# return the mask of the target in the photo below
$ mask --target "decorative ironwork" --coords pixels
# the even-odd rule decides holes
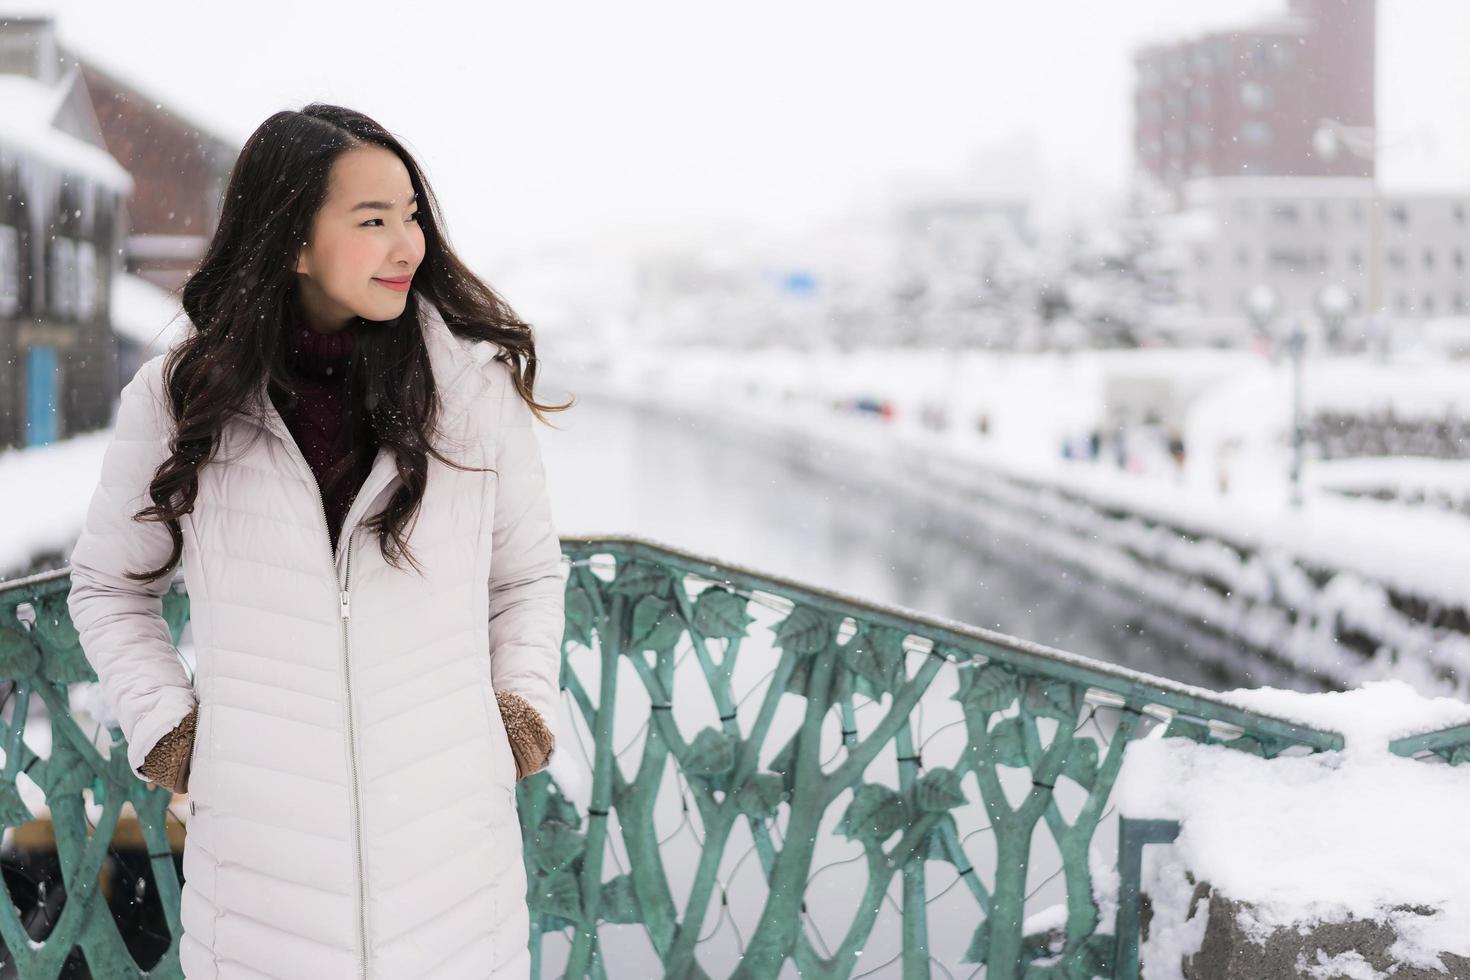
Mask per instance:
[[[636,538],[570,538],[561,684],[574,724],[559,734],[559,764],[519,782],[517,792],[525,846],[534,974],[584,977],[631,975],[773,977],[794,968],[807,977],[981,972],[991,978],[1107,976],[1136,952],[1136,935],[1117,936],[1104,911],[1117,892],[1115,859],[1103,853],[1109,796],[1128,742],[1152,732],[1220,743],[1260,755],[1339,749],[1342,737],[1233,707],[1201,690],[985,630],[810,586]],[[69,699],[94,681],[67,615],[64,569],[6,584],[0,627],[0,679],[7,687],[0,817],[6,827],[7,877],[22,830],[51,821],[65,904],[58,918],[27,922],[17,902],[0,902],[0,937],[21,978],[56,977],[78,949],[94,975],[178,975],[179,833],[168,795],[131,774],[120,732],[86,734],[72,717]],[[158,949],[147,951],[107,913],[98,874],[118,855],[122,821],[134,821],[148,858],[132,897],[159,903]],[[162,606],[177,643],[187,620],[187,596],[175,590]],[[28,780],[44,798],[45,815],[20,791]]]

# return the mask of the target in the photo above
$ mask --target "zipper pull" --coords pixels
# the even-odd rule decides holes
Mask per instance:
[[[339,592],[340,608],[340,618],[345,619],[349,618],[350,604],[350,600],[349,591],[343,590]]]

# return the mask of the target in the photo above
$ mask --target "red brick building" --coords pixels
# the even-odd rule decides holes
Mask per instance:
[[[1375,0],[1289,0],[1288,9],[1276,19],[1167,44],[1148,46],[1135,53],[1136,76],[1134,145],[1138,168],[1178,195],[1183,181],[1201,177],[1262,176],[1372,176],[1372,163],[1345,152],[1326,159],[1313,150],[1313,136],[1323,118],[1351,126],[1375,125]]]

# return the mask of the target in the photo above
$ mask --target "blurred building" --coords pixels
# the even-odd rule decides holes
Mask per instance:
[[[108,425],[119,388],[179,325],[177,300],[166,292],[180,283],[213,231],[222,185],[236,152],[232,147],[61,47],[50,17],[8,17],[0,21],[0,223],[0,447],[36,445]]]
[[[1199,37],[1146,47],[1136,52],[1134,147],[1139,169],[1180,196],[1188,179],[1249,176],[1371,176],[1374,162],[1351,155],[1323,156],[1314,150],[1314,136],[1324,118],[1352,127],[1375,126],[1375,0],[1289,0],[1288,9],[1273,19]]]
[[[1310,315],[1337,312],[1351,318],[1377,313],[1390,320],[1470,315],[1470,281],[1466,275],[1470,252],[1470,187],[1463,193],[1381,193],[1372,179],[1264,177],[1190,181],[1184,186],[1185,207],[1164,223],[1179,248],[1181,294],[1207,316],[1249,317],[1253,290],[1267,289],[1277,313]]]

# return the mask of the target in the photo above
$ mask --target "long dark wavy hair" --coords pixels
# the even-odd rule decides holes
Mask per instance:
[[[165,523],[174,544],[168,562],[155,570],[127,573],[135,581],[153,581],[181,560],[183,541],[180,518],[194,509],[200,468],[218,452],[222,428],[230,416],[241,413],[263,382],[289,401],[293,396],[285,362],[285,332],[304,322],[294,263],[327,196],[330,165],[347,150],[371,144],[392,151],[407,168],[418,202],[425,243],[424,257],[413,277],[411,291],[434,304],[453,333],[499,346],[495,359],[508,364],[518,393],[538,419],[572,406],[540,404],[532,395],[538,364],[532,327],[455,255],[442,232],[438,204],[419,166],[397,138],[364,114],[342,107],[316,103],[272,114],[248,139],[232,170],[223,197],[217,229],[200,264],[181,287],[181,304],[190,321],[189,333],[165,357],[163,376],[175,424],[167,457],[156,470],[147,491],[153,503],[133,516],[135,520]],[[347,381],[354,450],[327,482],[358,473],[363,457],[386,445],[394,452],[402,481],[384,511],[363,523],[377,533],[385,560],[397,567],[404,558],[415,565],[404,529],[416,513],[426,488],[428,455],[460,470],[487,470],[450,461],[431,443],[440,408],[412,294],[404,312],[395,321],[377,322],[357,318],[347,327],[357,332]]]

